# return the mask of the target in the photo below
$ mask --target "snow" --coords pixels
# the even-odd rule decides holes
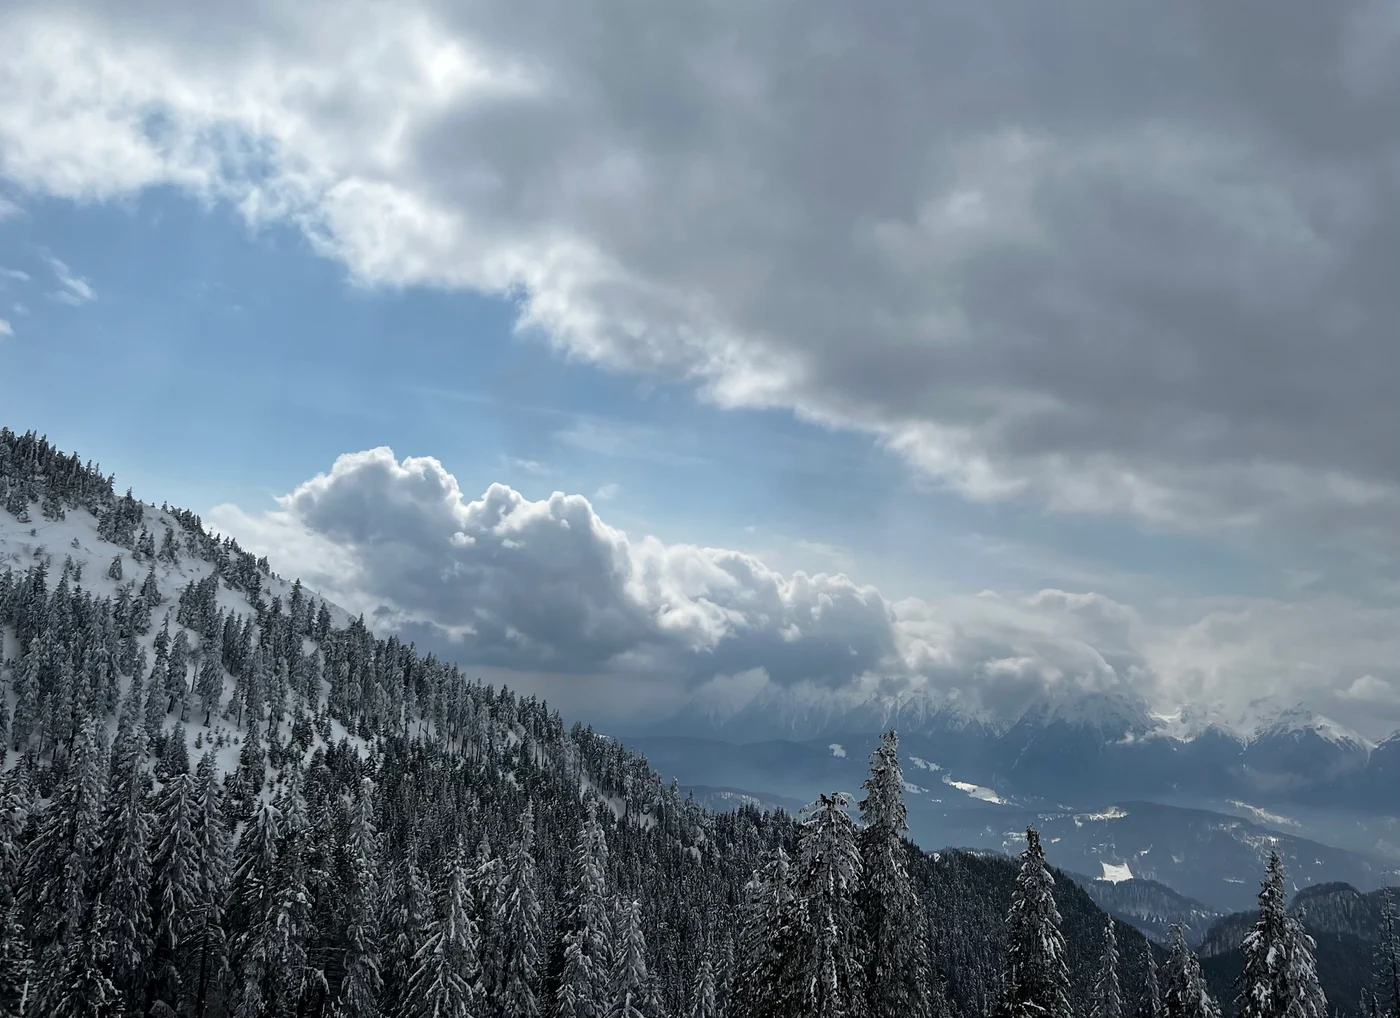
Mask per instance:
[[[1100,822],[1126,818],[1129,814],[1124,809],[1115,805],[1102,812],[1082,814],[1076,814],[1073,819],[1076,827],[1082,827],[1085,822]]]
[[[1248,813],[1255,820],[1261,823],[1297,827],[1302,826],[1299,822],[1289,817],[1237,800],[1228,800],[1231,805]]]
[[[943,769],[937,763],[933,763],[916,756],[911,756],[909,759],[916,767],[927,771],[936,772]]]
[[[1103,875],[1099,879],[1110,884],[1120,884],[1133,878],[1133,873],[1126,863],[1107,863],[1099,859],[1099,864],[1103,869]]]
[[[944,774],[943,779],[944,783],[965,793],[973,798],[996,804],[1002,804],[1003,800],[991,789],[973,783],[954,780],[951,776]]]
[[[840,744],[836,743],[832,743],[828,747],[833,757],[838,758],[847,758],[847,753],[844,747]]]
[[[1106,882],[1115,883],[1134,879],[1133,875],[1128,864],[1116,864],[1101,860],[1102,875],[1099,879]]]

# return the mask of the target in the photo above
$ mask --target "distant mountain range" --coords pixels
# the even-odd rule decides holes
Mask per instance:
[[[1257,702],[1243,720],[1189,705],[1165,715],[1126,695],[1095,693],[1037,701],[1014,718],[1000,718],[925,694],[877,697],[853,704],[835,694],[818,697],[770,685],[742,706],[696,701],[675,716],[634,733],[650,741],[658,737],[691,737],[735,743],[862,744],[878,732],[895,727],[908,750],[1005,797],[1074,803],[1113,797],[1234,800],[1266,806],[1308,805],[1393,815],[1400,811],[1400,734],[1377,744],[1303,706],[1279,707]]]

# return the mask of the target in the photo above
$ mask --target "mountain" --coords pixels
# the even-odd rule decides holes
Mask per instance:
[[[980,784],[995,788],[1003,798],[1072,803],[1132,798],[1221,804],[1235,799],[1273,810],[1302,806],[1383,816],[1400,815],[1400,736],[1375,744],[1332,720],[1298,705],[1283,709],[1261,701],[1237,718],[1191,704],[1167,713],[1152,710],[1139,697],[1102,692],[1042,698],[1012,717],[996,717],[923,691],[853,700],[828,691],[817,695],[769,683],[745,704],[728,703],[723,711],[697,703],[662,722],[627,731],[635,739],[698,738],[738,744],[780,741],[817,744],[867,742],[881,731],[897,727],[904,741],[948,770],[981,775]],[[695,780],[713,784],[719,779],[700,774]]]
[[[1396,890],[1363,893],[1347,883],[1338,882],[1307,887],[1296,893],[1288,910],[1299,917],[1316,943],[1317,972],[1332,1006],[1351,1007],[1362,999],[1363,991],[1377,991],[1377,959],[1384,945],[1384,896]],[[1236,992],[1235,981],[1243,967],[1241,943],[1258,918],[1257,911],[1243,911],[1220,918],[1209,928],[1198,950],[1211,989],[1222,1001],[1233,1003]]]
[[[1131,878],[1113,880],[1069,874],[1103,910],[1140,930],[1155,942],[1164,945],[1168,942],[1171,926],[1181,924],[1188,942],[1195,948],[1203,941],[1209,928],[1224,915],[1217,910],[1178,893],[1166,885],[1154,880]]]
[[[597,958],[620,960],[578,991],[601,996],[629,980],[658,1016],[690,1013],[698,973],[711,972],[719,1015],[741,966],[740,935],[772,935],[745,903],[744,885],[777,847],[801,860],[819,830],[783,812],[765,812],[731,788],[700,792],[735,808],[708,811],[618,741],[564,720],[539,699],[476,683],[458,667],[368,628],[202,524],[192,513],[115,494],[114,480],[35,436],[0,430],[0,910],[0,1011],[42,1014],[374,1014],[380,1004],[496,1018],[538,1012],[579,969],[573,944],[593,943]],[[909,868],[927,914],[933,983],[951,1018],[981,1016],[1000,985],[1006,918],[1017,872],[1015,862],[975,852],[910,853]],[[1075,1004],[1087,1005],[1106,916],[1078,886],[1063,878],[1056,887]],[[1119,935],[1128,972],[1145,963],[1148,942],[1125,925]],[[861,756],[827,749],[850,788]],[[846,884],[844,909],[857,900],[858,884]]]

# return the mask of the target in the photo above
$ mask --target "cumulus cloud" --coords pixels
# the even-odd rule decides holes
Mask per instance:
[[[341,456],[329,471],[298,486],[267,514],[222,505],[211,514],[212,522],[271,559],[282,573],[299,575],[372,624],[503,676],[547,677],[550,690],[563,692],[571,674],[598,695],[622,682],[615,707],[663,707],[693,693],[731,708],[773,686],[829,697],[860,699],[875,692],[930,691],[994,712],[1012,712],[1036,697],[1079,692],[1127,693],[1168,709],[1188,701],[1243,720],[1266,698],[1284,706],[1300,701],[1364,728],[1400,721],[1400,610],[1325,597],[1294,603],[1262,599],[1221,598],[1133,607],[1096,593],[1044,590],[891,601],[843,574],[778,573],[750,554],[630,536],[606,523],[585,497],[558,493],[534,502],[501,483],[470,499],[437,459],[398,457],[382,448]]]
[[[1400,245],[1390,134],[1400,100],[1400,34],[1393,4],[1286,1],[1270,6],[1269,47],[1257,47],[1258,20],[1243,9],[1209,2],[966,5],[887,0],[876,11],[820,0],[792,20],[789,7],[713,0],[681,7],[526,0],[508,4],[210,3],[15,0],[0,15],[0,174],[25,189],[84,201],[165,185],[236,206],[251,222],[290,222],[366,284],[464,287],[523,297],[522,324],[574,356],[626,370],[686,380],[724,406],[773,407],[869,434],[938,482],[977,499],[1025,498],[1064,512],[1122,512],[1172,528],[1277,528],[1393,553],[1400,498],[1400,370],[1393,282]]]
[[[889,607],[876,591],[838,575],[779,575],[752,557],[730,551],[636,540],[607,525],[583,496],[558,494],[533,502],[503,484],[494,484],[475,501],[464,496],[454,478],[433,458],[398,459],[383,448],[340,457],[333,468],[282,498],[280,511],[255,519],[225,507],[213,516],[221,525],[285,556],[290,565],[322,561],[312,578],[389,626],[429,625],[459,645],[459,653],[473,662],[530,670],[651,672],[662,680],[696,681],[761,666],[773,681],[844,683],[887,662],[895,650]]]

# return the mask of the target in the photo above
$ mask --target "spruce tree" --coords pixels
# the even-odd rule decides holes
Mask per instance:
[[[773,1018],[784,1013],[790,987],[784,976],[784,948],[789,946],[788,931],[795,932],[798,904],[795,899],[788,855],[781,846],[775,848],[762,868],[754,872],[744,889],[744,897],[735,963],[736,971],[729,1007],[729,1012],[761,1018]]]
[[[898,736],[890,730],[872,756],[870,776],[863,785],[866,796],[860,804],[863,827],[859,837],[864,878],[858,896],[861,926],[867,948],[866,977],[870,1018],[926,1018],[929,1012],[928,948],[925,935],[926,923],[922,904],[910,878],[906,846],[902,837],[907,831],[907,812],[903,799],[904,781],[898,757]]]
[[[143,766],[144,746],[139,736],[131,743],[120,742],[114,749],[114,774],[104,812],[102,847],[105,868],[101,880],[103,901],[109,906],[113,980],[128,1008],[138,1009],[143,1003],[146,984],[146,970],[152,948],[151,911],[151,870],[149,849],[152,833],[152,820],[147,802],[148,776]]]
[[[470,863],[460,853],[450,859],[443,897],[436,917],[429,923],[426,938],[414,956],[415,968],[409,982],[408,1014],[416,1018],[477,1018],[475,981],[479,972],[479,944],[477,930],[471,918]]]
[[[507,860],[500,898],[497,935],[502,941],[502,985],[500,993],[502,1014],[522,1018],[538,1018],[541,1012],[538,993],[543,947],[537,868],[534,856],[534,812],[532,803],[527,805],[521,817],[519,832]]]
[[[848,812],[851,798],[843,793],[824,794],[810,807],[801,831],[800,856],[795,892],[801,908],[797,911],[796,952],[781,951],[789,970],[782,982],[790,985],[795,975],[797,988],[796,1001],[801,1013],[816,1018],[841,1018],[864,1015],[866,1000],[864,977],[865,946],[857,916],[856,896],[861,877],[861,861],[855,825]]]
[[[646,959],[646,951],[641,919],[641,902],[634,900],[623,906],[617,927],[619,931],[615,954],[615,961],[610,1004],[607,1013],[608,1018],[651,1018],[652,993]]]
[[[1164,970],[1162,1006],[1162,1018],[1221,1018],[1220,1007],[1209,992],[1197,957],[1187,944],[1182,926],[1174,923],[1171,932],[1168,959]]]
[[[1027,831],[1027,846],[1022,855],[1007,921],[1007,948],[1003,995],[998,1008],[999,1018],[1072,1018],[1065,942],[1060,927],[1061,917],[1053,895],[1054,881],[1047,865],[1038,831],[1031,826]]]
[[[1242,943],[1244,967],[1239,980],[1239,1018],[1327,1018],[1326,1000],[1317,978],[1312,937],[1304,930],[1300,921],[1287,913],[1284,866],[1277,851],[1271,854],[1259,896],[1259,918]]]
[[[378,1001],[382,986],[379,956],[379,845],[374,819],[373,783],[365,777],[354,806],[346,849],[350,865],[350,879],[345,907],[347,912],[345,967],[335,1014],[340,1018],[376,1018],[380,1014]]]
[[[609,995],[609,984],[612,965],[612,934],[607,895],[607,845],[595,801],[589,800],[574,859],[574,885],[563,939],[564,969],[553,1003],[552,1015],[556,1018],[604,1018]]]
[[[1092,1018],[1123,1018],[1123,1007],[1119,976],[1119,959],[1114,919],[1110,916],[1106,920],[1104,932],[1104,947],[1094,987]]]
[[[1145,972],[1142,999],[1136,1014],[1138,1018],[1160,1018],[1161,1010],[1161,999],[1156,958],[1151,942],[1144,937],[1144,952],[1145,956],[1144,967]]]

